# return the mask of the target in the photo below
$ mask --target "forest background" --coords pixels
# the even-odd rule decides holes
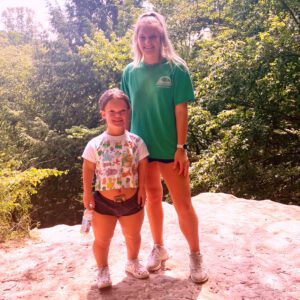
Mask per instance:
[[[38,32],[34,25],[32,11],[26,8],[10,8],[2,16],[6,28],[0,34],[0,241],[28,234],[30,228],[37,226],[47,227],[57,224],[79,224],[82,212],[81,154],[88,140],[105,130],[103,124],[99,123],[97,101],[102,91],[118,85],[124,66],[132,60],[131,49],[132,26],[140,13],[152,8],[166,17],[171,39],[177,52],[187,61],[193,80],[197,100],[190,105],[188,142],[191,165],[190,171],[192,195],[207,191],[231,193],[236,196],[254,199],[270,199],[284,203],[300,205],[300,129],[300,101],[299,97],[300,77],[300,5],[298,0],[208,0],[189,1],[152,0],[151,5],[142,1],[90,0],[67,0],[64,9],[54,5],[48,5],[55,38],[50,39],[47,33]]]

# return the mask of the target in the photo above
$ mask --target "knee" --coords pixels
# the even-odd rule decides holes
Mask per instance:
[[[127,242],[139,242],[141,240],[141,236],[140,232],[123,232],[123,234]]]
[[[95,238],[94,242],[94,246],[96,246],[101,248],[105,248],[109,246],[112,239],[113,235],[99,235],[95,232],[94,231]]]
[[[109,247],[111,240],[112,239],[107,238],[109,239],[95,239],[93,245],[94,248],[100,248],[104,249]]]
[[[191,201],[181,201],[181,202],[176,204],[175,207],[176,210],[179,216],[191,216],[195,214],[195,211],[192,205]]]
[[[162,201],[163,191],[161,186],[155,186],[147,185],[146,192],[147,196],[147,200],[148,200],[152,203],[160,202]]]

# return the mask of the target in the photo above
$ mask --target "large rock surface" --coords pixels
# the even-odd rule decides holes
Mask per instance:
[[[0,299],[69,299],[114,299],[118,300],[149,299],[160,300],[199,299],[224,300],[252,299],[293,300],[300,299],[300,207],[283,205],[268,200],[256,201],[236,198],[232,195],[205,193],[193,198],[193,202],[199,216],[201,244],[210,277],[209,281],[202,285],[197,285],[188,280],[188,247],[179,229],[176,213],[171,205],[164,203],[165,219],[165,243],[172,257],[168,262],[165,270],[152,274],[148,280],[137,280],[124,274],[124,265],[126,257],[124,240],[118,225],[111,246],[109,259],[113,284],[111,289],[100,291],[96,288],[96,269],[91,247],[93,238],[92,233],[87,237],[82,237],[79,232],[79,225],[75,226],[60,225],[50,228],[38,230],[38,236],[19,244],[12,243],[0,246]],[[142,229],[142,245],[140,256],[145,261],[152,246],[152,242],[147,218]]]

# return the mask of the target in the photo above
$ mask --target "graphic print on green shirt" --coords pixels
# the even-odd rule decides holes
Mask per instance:
[[[187,70],[182,67],[174,64],[172,66],[166,59],[161,62],[153,65],[141,63],[135,69],[132,62],[125,68],[122,76],[121,89],[126,93],[130,100],[132,113],[131,124],[131,131],[141,137],[147,145],[150,154],[149,158],[160,159],[173,159],[176,149],[177,141],[177,137],[175,113],[175,105],[194,100],[194,93],[190,76]]]

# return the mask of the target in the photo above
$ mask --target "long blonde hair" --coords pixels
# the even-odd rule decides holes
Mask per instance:
[[[138,45],[138,37],[139,31],[142,26],[153,25],[157,26],[160,34],[161,46],[162,44],[161,51],[161,56],[169,61],[170,64],[179,64],[183,66],[188,69],[186,62],[176,53],[169,38],[165,20],[163,16],[156,12],[155,11],[144,13],[140,15],[136,23],[134,28],[134,32],[132,41],[132,45],[134,57],[133,63],[135,68],[143,60],[143,55]]]

